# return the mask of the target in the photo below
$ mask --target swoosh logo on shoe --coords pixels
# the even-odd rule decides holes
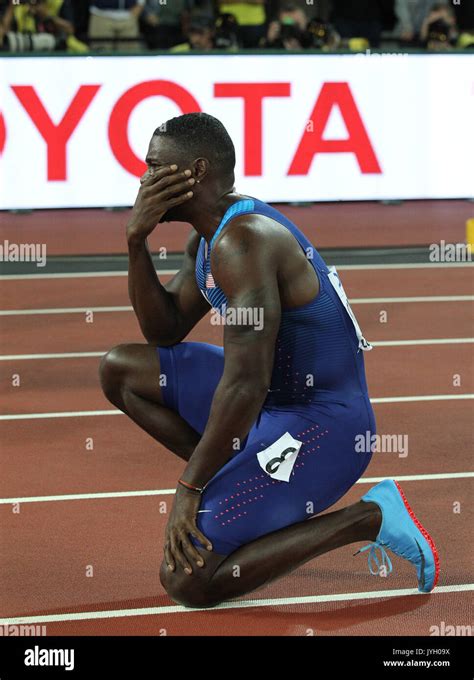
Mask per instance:
[[[421,560],[421,581],[420,585],[422,589],[425,587],[425,563],[426,563],[424,555],[420,546],[417,540],[415,539],[414,538],[416,545],[417,545]]]

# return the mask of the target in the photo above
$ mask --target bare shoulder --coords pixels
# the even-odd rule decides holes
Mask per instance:
[[[213,248],[211,257],[213,267],[218,268],[223,265],[241,262],[245,260],[247,264],[254,262],[271,261],[276,251],[275,245],[275,232],[274,227],[276,223],[264,216],[251,214],[235,217],[217,238]]]

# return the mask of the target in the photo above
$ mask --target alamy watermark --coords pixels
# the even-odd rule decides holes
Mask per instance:
[[[448,624],[444,621],[440,621],[439,625],[434,625],[430,626],[429,631],[429,636],[473,636],[473,626],[469,624],[470,625],[459,625]]]
[[[44,625],[26,625],[28,624],[11,625],[0,625],[0,637],[13,637],[36,636],[46,636],[47,634],[46,629],[48,628]]]
[[[69,671],[74,670],[75,664],[74,655],[75,657],[75,649],[50,649],[42,648],[37,645],[35,647],[25,650],[24,657],[24,666],[56,666],[64,667],[64,670]]]
[[[358,453],[397,453],[399,458],[406,458],[408,455],[408,434],[373,434],[369,431],[355,435],[355,451]]]
[[[470,244],[460,243],[448,243],[444,240],[442,240],[438,243],[432,243],[429,247],[429,260],[432,262],[472,262],[472,249]]]
[[[260,331],[263,329],[264,309],[256,307],[227,307],[220,310],[216,309],[213,309],[211,315],[211,325],[217,325],[252,326],[256,331]]]
[[[0,261],[7,262],[36,262],[36,267],[43,267],[46,265],[47,247],[45,243],[39,244],[41,243],[12,243],[5,239],[0,245]]]
[[[357,52],[354,56],[354,58],[366,57],[379,58],[388,58],[401,57],[403,58],[408,57],[408,52],[400,52],[402,51],[394,52],[373,52],[370,48],[366,48],[364,52]]]

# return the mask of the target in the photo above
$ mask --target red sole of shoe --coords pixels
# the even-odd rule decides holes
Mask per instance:
[[[438,581],[440,569],[438,552],[432,538],[415,515],[407,500],[407,499],[400,485],[394,479],[394,482],[400,494],[404,504],[412,519],[429,545],[432,552],[435,564],[435,576],[432,590],[434,589]]]

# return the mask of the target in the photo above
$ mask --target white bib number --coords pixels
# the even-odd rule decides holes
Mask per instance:
[[[295,439],[287,432],[269,447],[257,453],[257,458],[260,466],[271,478],[281,481],[289,482],[290,478],[297,456],[302,445],[301,441]]]
[[[374,348],[363,336],[361,329],[350,306],[349,302],[335,267],[331,266],[329,269],[328,277],[330,282],[344,306],[352,322],[355,329],[358,341],[358,347],[364,351],[369,351]]]

